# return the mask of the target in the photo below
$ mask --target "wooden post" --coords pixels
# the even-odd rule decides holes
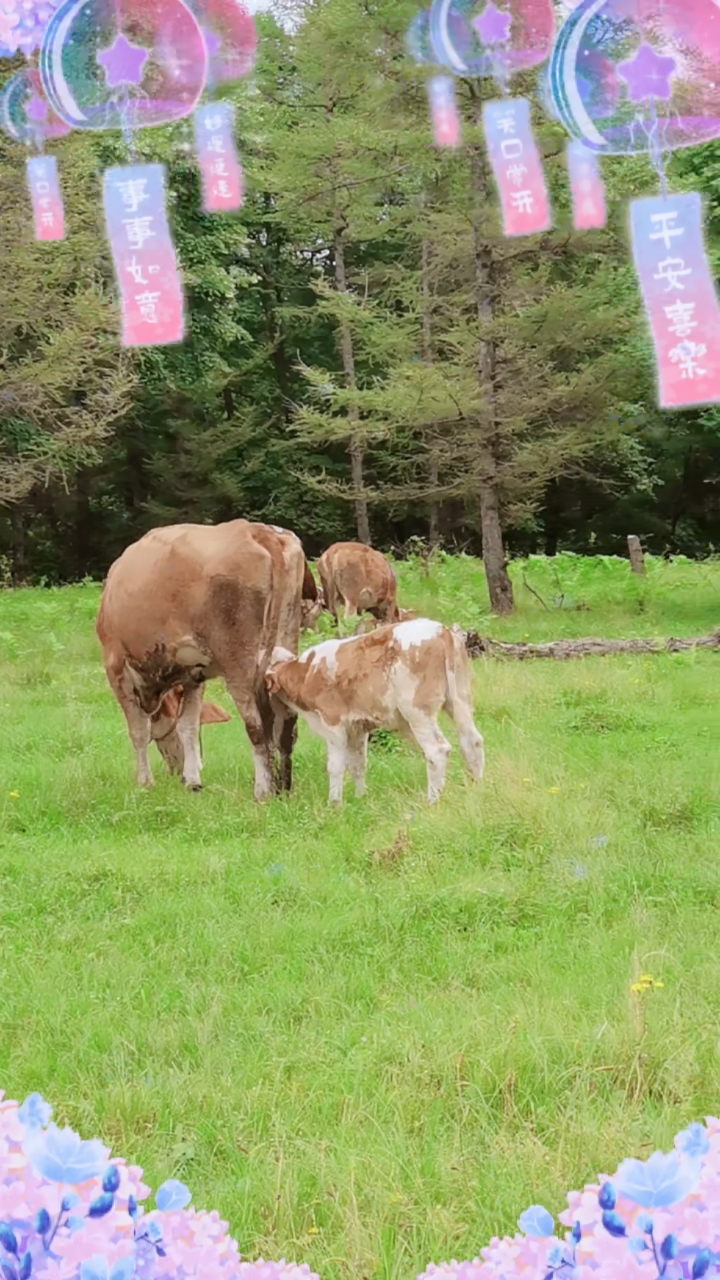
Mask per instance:
[[[635,535],[628,535],[627,540],[632,571],[639,575],[644,576],[646,572],[644,560],[644,555],[640,539]]]

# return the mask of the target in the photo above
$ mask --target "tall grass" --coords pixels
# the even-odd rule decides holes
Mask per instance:
[[[93,631],[97,586],[0,595],[0,676],[2,680],[0,916],[0,1085],[16,1098],[38,1088],[56,1103],[58,1116],[142,1164],[153,1183],[177,1175],[192,1186],[196,1204],[221,1209],[248,1255],[302,1257],[327,1278],[411,1276],[433,1258],[471,1255],[533,1201],[561,1208],[565,1190],[669,1140],[682,1123],[720,1109],[720,689],[715,653],[522,664],[483,662],[475,666],[476,720],[487,741],[488,777],[479,789],[467,782],[454,752],[446,796],[436,809],[425,808],[423,759],[393,739],[371,751],[368,797],[330,812],[322,744],[301,729],[294,796],[259,807],[252,802],[250,753],[238,722],[205,730],[205,791],[188,795],[156,765],[157,787],[147,794],[135,790],[127,731],[105,683]],[[581,635],[700,635],[719,624],[720,567],[650,561],[644,583],[621,561],[562,557],[513,567],[520,609],[510,620],[491,620],[480,567],[469,558],[400,565],[401,601],[429,614],[511,638]],[[640,997],[629,989],[643,971],[665,985]],[[546,607],[523,587],[523,573]],[[211,697],[230,706],[219,686]]]

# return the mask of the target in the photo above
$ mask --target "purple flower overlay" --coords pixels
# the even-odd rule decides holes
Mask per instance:
[[[156,1209],[149,1212],[142,1206],[152,1193],[142,1180],[142,1169],[116,1157],[109,1163],[109,1151],[100,1140],[85,1141],[71,1129],[51,1124],[52,1109],[39,1094],[33,1094],[19,1108],[16,1102],[4,1100],[0,1091],[0,1280],[319,1280],[308,1267],[284,1262],[242,1262],[237,1245],[217,1212],[198,1211],[190,1206],[191,1191],[174,1177],[162,1184],[156,1195]]]
[[[21,1107],[0,1095],[0,1280],[320,1280],[307,1265],[284,1261],[244,1261],[219,1214],[192,1209],[190,1189],[171,1178],[158,1189],[154,1211],[142,1207],[152,1193],[142,1180],[142,1169],[110,1155],[100,1140],[85,1141],[71,1129],[50,1123],[51,1109],[39,1094],[31,1095]],[[693,1123],[677,1135],[673,1152],[656,1152],[648,1160],[624,1159],[613,1178],[604,1177],[567,1197],[568,1207],[555,1218],[543,1205],[534,1204],[519,1219],[520,1232],[513,1237],[495,1238],[471,1261],[431,1264],[420,1280],[696,1280],[720,1275],[720,1120],[708,1116],[704,1125]]]
[[[29,1130],[25,1143],[25,1150],[31,1165],[43,1178],[63,1184],[78,1185],[100,1174],[107,1163],[108,1151],[99,1140],[84,1141],[70,1128],[59,1129],[54,1123],[44,1130],[34,1128]]]
[[[543,1206],[535,1205],[524,1211],[518,1222],[520,1229],[527,1235],[534,1238],[545,1238],[553,1235],[555,1226],[553,1217]]]
[[[692,1192],[700,1177],[700,1160],[682,1160],[676,1152],[667,1155],[657,1151],[646,1161],[630,1159],[623,1161],[612,1181],[617,1193],[645,1208],[653,1209],[669,1207],[679,1202]]]
[[[119,33],[112,45],[97,54],[97,61],[104,69],[108,86],[111,88],[123,85],[137,85],[142,82],[144,66],[149,55],[147,50],[128,41],[123,34]]]
[[[35,1092],[28,1097],[18,1111],[18,1117],[21,1123],[28,1128],[41,1128],[49,1124],[54,1110],[45,1100],[40,1093]],[[30,113],[34,98],[29,105],[27,113],[30,118],[36,118]]]
[[[618,75],[628,84],[629,99],[633,102],[641,102],[649,98],[669,100],[672,95],[671,78],[677,66],[675,58],[659,56],[649,44],[643,43],[633,58],[617,66]]]
[[[487,47],[505,43],[509,40],[512,18],[510,14],[502,11],[490,0],[482,14],[472,19],[472,26],[478,34],[483,44]]]

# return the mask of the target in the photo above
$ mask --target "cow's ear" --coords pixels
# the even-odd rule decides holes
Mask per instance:
[[[223,723],[231,720],[231,715],[226,711],[215,704],[208,702],[203,702],[202,707],[200,720],[201,724]]]

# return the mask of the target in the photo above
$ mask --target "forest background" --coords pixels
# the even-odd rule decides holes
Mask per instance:
[[[215,522],[241,515],[293,528],[312,557],[335,539],[358,538],[397,552],[438,544],[483,554],[492,604],[498,613],[513,608],[506,556],[542,552],[624,553],[629,532],[657,553],[705,557],[720,545],[720,406],[677,413],[658,410],[652,350],[630,254],[627,201],[657,189],[657,176],[644,156],[605,161],[610,220],[602,232],[572,232],[563,130],[541,111],[537,73],[515,79],[513,92],[530,94],[554,210],[555,230],[523,241],[505,241],[478,120],[481,102],[494,89],[477,81],[458,83],[465,144],[456,152],[439,152],[432,146],[424,73],[407,58],[403,35],[417,5],[386,0],[311,0],[283,12],[281,0],[273,14],[258,14],[259,56],[255,76],[228,92],[237,105],[237,140],[246,175],[246,203],[240,215],[203,215],[189,123],[136,135],[137,158],[166,162],[170,218],[186,289],[189,335],[181,346],[133,352],[120,350],[116,292],[103,223],[100,180],[104,167],[128,159],[125,143],[113,134],[72,134],[57,146],[68,232],[64,244],[34,244],[21,148],[0,137],[0,577],[8,584],[100,578],[123,548],[153,525],[178,521]],[[720,145],[710,144],[669,158],[670,189],[702,191],[712,264],[720,265]],[[23,62],[5,60],[0,82]]]

